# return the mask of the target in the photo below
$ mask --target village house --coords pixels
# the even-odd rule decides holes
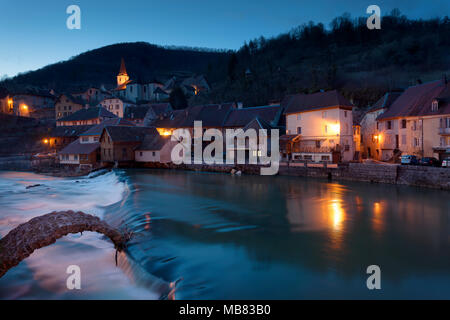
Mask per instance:
[[[100,160],[100,142],[88,143],[84,143],[79,139],[78,139],[67,146],[58,153],[58,159],[60,164],[74,166],[81,166],[79,167],[87,166],[91,168],[95,166]]]
[[[100,105],[102,106],[107,110],[116,115],[117,117],[122,118],[124,117],[124,113],[126,108],[131,107],[135,107],[135,103],[125,98],[111,97],[101,100]]]
[[[157,135],[158,133],[156,129],[152,127],[139,127],[117,126],[106,126],[103,131],[100,139],[101,147],[101,161],[104,163],[129,163],[135,161],[135,152],[144,140],[145,136],[151,134]]]
[[[65,117],[69,116],[76,112],[85,108],[86,102],[82,99],[81,98],[77,98],[69,94],[61,94],[57,99],[55,103],[55,119],[58,120]]]
[[[8,106],[7,109],[8,113],[11,113],[15,115],[25,117],[29,117],[41,119],[46,119],[53,118],[54,113],[55,101],[55,96],[48,91],[42,90],[30,90],[27,92],[15,93],[10,95],[7,101]]]
[[[396,100],[388,110],[378,116],[378,147],[381,151],[381,159],[384,161],[394,161],[401,155],[415,155],[419,157],[435,157],[442,160],[450,156],[450,86],[446,78],[410,87]]]
[[[157,133],[147,134],[145,137],[141,145],[136,149],[135,154],[135,161],[141,163],[171,163],[172,161],[171,154],[174,147],[178,142],[172,141],[170,136],[162,136]]]
[[[90,87],[91,88],[87,88],[85,91],[74,93],[72,93],[72,97],[79,98],[86,102],[92,104],[90,105],[95,105],[99,103],[101,101],[109,97],[111,97],[111,93],[106,90],[106,89],[102,88]]]
[[[142,100],[147,101],[161,101],[155,93],[155,92],[158,88],[164,92],[163,89],[164,85],[160,82],[156,80],[154,80],[149,83],[143,84],[142,87]]]
[[[227,156],[231,156],[230,153],[234,153],[234,159],[237,159],[237,154],[239,151],[244,152],[246,161],[251,157],[261,156],[260,151],[254,150],[251,151],[252,146],[257,148],[258,150],[263,141],[260,141],[259,134],[261,129],[267,130],[267,136],[263,137],[269,152],[270,152],[271,143],[268,140],[271,134],[271,129],[278,129],[282,128],[283,122],[282,118],[283,112],[283,108],[279,105],[269,105],[271,106],[266,106],[243,108],[235,108],[230,111],[223,124],[224,131],[227,129],[242,129],[245,131],[251,128],[256,130],[257,135],[256,139],[245,138],[245,141],[236,139],[234,147],[231,149],[227,148],[225,151]]]
[[[9,114],[13,113],[13,100],[11,95],[10,97],[10,94],[6,89],[2,88],[0,88],[0,112],[4,113]]]
[[[157,119],[161,119],[167,117],[173,110],[170,103],[145,103],[147,104],[142,104],[134,107],[130,107],[126,108],[124,117],[125,119],[134,123],[139,126],[148,126],[153,121]]]
[[[87,166],[93,167],[99,163],[101,159],[100,154],[100,137],[103,131],[106,126],[125,126],[134,127],[134,124],[120,118],[113,119],[108,119],[97,125],[91,127],[87,130],[77,135],[80,137],[68,145],[58,153],[60,164]],[[77,128],[77,126],[68,128]]]
[[[362,158],[369,159],[381,160],[381,151],[379,147],[378,139],[379,139],[378,123],[377,119],[382,113],[386,112],[401,94],[401,92],[389,92],[382,96],[375,104],[370,107],[364,115],[360,123],[361,125],[361,144]]]
[[[283,143],[283,145],[290,145],[282,150],[282,158],[287,159],[299,160],[317,162],[334,162],[349,161],[353,160],[357,157],[353,132],[353,115],[352,113],[353,105],[339,93],[335,89],[334,91],[322,92],[311,94],[298,94],[286,97],[283,101],[284,113],[286,117],[286,135],[280,138],[285,142],[289,139],[290,143]]]
[[[117,118],[117,116],[102,107],[90,107],[92,108],[82,109],[74,113],[63,118],[57,120],[57,126],[69,126],[90,125],[94,125],[102,123],[105,120],[110,119]]]
[[[61,150],[65,147],[79,138],[82,133],[92,128],[92,125],[84,125],[82,126],[61,126],[53,128],[49,134],[43,140],[44,144],[48,146],[49,150],[54,151],[52,152],[57,152]]]

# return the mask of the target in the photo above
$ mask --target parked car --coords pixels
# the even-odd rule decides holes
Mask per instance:
[[[418,165],[419,163],[418,158],[416,156],[412,155],[403,155],[401,158],[401,164],[404,165]]]
[[[443,160],[442,163],[442,167],[450,168],[450,158],[447,158]]]
[[[433,157],[423,157],[420,161],[420,165],[425,166],[429,166],[440,167],[441,165],[440,161],[437,159]]]

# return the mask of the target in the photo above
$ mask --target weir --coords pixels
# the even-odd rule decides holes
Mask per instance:
[[[68,211],[55,212],[34,218],[10,231],[4,238],[0,239],[0,278],[10,269],[32,254],[36,250],[54,243],[58,239],[71,233],[81,233],[84,231],[89,231],[101,233],[108,237],[113,243],[117,252],[125,249],[127,242],[131,239],[131,234],[126,232],[122,233],[108,225],[108,224],[97,217],[80,212]]]

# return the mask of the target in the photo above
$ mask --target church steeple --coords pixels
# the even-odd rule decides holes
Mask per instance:
[[[126,83],[129,81],[129,77],[126,70],[124,59],[122,57],[121,62],[121,64],[119,73],[117,77],[117,86],[119,87],[125,85],[126,87]]]

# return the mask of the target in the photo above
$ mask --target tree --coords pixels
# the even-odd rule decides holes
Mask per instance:
[[[228,64],[228,78],[232,81],[235,79],[236,69],[238,63],[237,56],[235,53],[233,53],[230,58]]]
[[[169,101],[172,107],[177,110],[186,108],[188,105],[187,99],[185,95],[183,90],[179,87],[175,87],[170,94],[169,99]]]

